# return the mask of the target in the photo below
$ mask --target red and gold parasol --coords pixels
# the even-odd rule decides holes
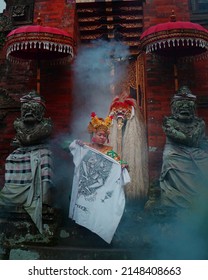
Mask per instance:
[[[38,64],[37,71],[37,91],[40,92],[40,66],[39,64],[41,60],[56,60],[60,61],[68,58],[72,59],[74,55],[74,42],[72,37],[69,33],[64,30],[58,28],[52,27],[43,26],[38,24],[39,25],[33,25],[23,26],[13,30],[8,34],[5,46],[6,50],[6,57],[12,61],[12,62],[24,60],[36,60]]]
[[[182,57],[193,57],[200,54],[205,53],[208,49],[208,30],[199,24],[186,21],[176,21],[174,13],[171,16],[171,21],[164,23],[162,23],[152,26],[142,33],[141,38],[141,48],[148,53],[154,53],[161,56],[172,57],[176,59]],[[174,70],[177,71],[175,63]]]

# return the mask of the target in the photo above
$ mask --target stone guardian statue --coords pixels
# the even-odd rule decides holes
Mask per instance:
[[[163,161],[160,179],[161,197],[162,204],[169,207],[174,207],[186,209],[194,208],[207,198],[208,192],[208,141],[205,132],[205,124],[204,120],[196,116],[196,96],[192,94],[190,90],[187,86],[182,86],[173,97],[171,104],[171,116],[164,118],[163,127],[164,132],[166,135],[166,142],[163,154]]]
[[[14,126],[16,134],[12,144],[17,148],[6,158],[5,171],[5,184],[0,193],[0,205],[5,206],[22,206],[28,213],[41,234],[42,232],[42,208],[43,204],[50,205],[50,195],[52,183],[52,154],[49,147],[48,140],[52,133],[53,124],[50,118],[44,118],[45,110],[45,103],[43,98],[35,92],[31,92],[20,99],[21,105],[21,116],[14,121]]]

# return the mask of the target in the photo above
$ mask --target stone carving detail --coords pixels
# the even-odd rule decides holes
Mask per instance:
[[[13,6],[12,11],[12,16],[13,18],[17,17],[21,17],[25,16],[26,8],[26,6],[24,5],[16,5],[18,6]]]
[[[126,70],[127,68],[126,75],[126,76],[121,79],[121,82],[120,80],[118,85],[117,83],[117,86],[121,92],[128,92],[129,95],[131,95],[130,89],[134,91],[136,91],[136,73],[135,68],[136,70],[136,65],[135,61],[132,61],[127,65]],[[122,62],[120,62],[121,64],[121,68],[122,66]],[[118,65],[117,67],[119,68]],[[123,63],[125,63],[124,61]]]
[[[88,17],[84,18],[80,18],[79,21],[79,22],[83,23],[81,22],[97,22],[103,18],[101,17],[96,17],[90,18],[92,17]]]
[[[21,99],[22,104],[21,109],[21,118],[16,119],[14,123],[14,127],[16,131],[16,136],[13,143],[19,146],[28,146],[42,143],[51,135],[52,129],[52,123],[50,118],[43,118],[45,111],[45,106],[42,106],[44,102],[40,101],[40,96],[36,95],[36,93],[32,92],[27,95]]]
[[[9,31],[12,29],[12,23],[10,18],[8,14],[0,14],[0,32],[4,32]]]
[[[34,1],[32,0],[12,0],[7,2],[7,10],[12,22],[14,26],[16,26],[24,24],[31,24],[33,21],[34,3]]]
[[[10,111],[19,110],[20,108],[20,103],[16,101],[12,98],[9,95],[7,90],[3,88],[0,88],[0,122],[3,121],[6,116],[9,110]]]
[[[105,3],[105,1],[99,4],[99,6],[94,2],[89,3],[88,8],[83,1],[78,1],[76,5],[77,8],[78,22],[80,26],[80,37],[81,41],[85,44],[93,40],[100,39],[107,40],[112,39],[121,41],[129,47],[131,54],[138,54],[139,48],[139,38],[141,34],[143,25],[142,18],[143,20],[143,11],[142,2],[135,2],[135,6],[129,8],[128,1],[112,1]],[[99,26],[101,23],[101,27]]]
[[[7,109],[20,108],[20,103],[16,101],[11,97],[9,96],[9,92],[5,89],[4,88],[0,88],[0,109]]]

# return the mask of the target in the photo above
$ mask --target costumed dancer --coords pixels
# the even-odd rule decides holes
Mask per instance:
[[[50,118],[44,118],[45,108],[45,103],[43,98],[35,92],[31,92],[20,99],[21,105],[21,117],[16,119],[14,122],[14,127],[17,132],[12,144],[18,147],[6,158],[5,171],[5,184],[0,193],[0,205],[5,206],[23,206],[35,224],[41,234],[43,230],[42,225],[42,204],[50,204],[50,197],[52,182],[53,167],[52,166],[52,153],[47,142],[52,132],[52,122]]]
[[[113,100],[110,107],[110,115],[112,115],[114,119],[110,130],[109,142],[112,146],[115,151],[122,156],[123,160],[128,162],[129,169],[129,173],[131,178],[131,182],[125,187],[125,191],[127,199],[132,200],[141,199],[146,198],[149,186],[148,163],[148,152],[146,132],[144,120],[142,115],[137,105],[136,100],[128,96],[126,92],[123,92],[120,96],[116,96]]]
[[[69,213],[69,217],[75,221],[78,224],[87,228],[98,235],[108,243],[111,243],[112,239],[122,217],[125,206],[125,196],[123,187],[130,181],[130,178],[127,169],[127,163],[122,161],[116,152],[111,149],[113,148],[105,144],[107,140],[108,142],[109,130],[112,120],[113,119],[109,116],[104,119],[97,117],[95,113],[91,113],[91,120],[88,126],[88,130],[91,135],[91,143],[85,143],[80,140],[75,140],[68,146],[72,154],[75,167]]]

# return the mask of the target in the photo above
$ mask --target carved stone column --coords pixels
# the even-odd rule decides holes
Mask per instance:
[[[12,22],[14,26],[32,24],[33,22],[34,4],[34,0],[5,0],[6,4],[6,10],[9,14]]]

